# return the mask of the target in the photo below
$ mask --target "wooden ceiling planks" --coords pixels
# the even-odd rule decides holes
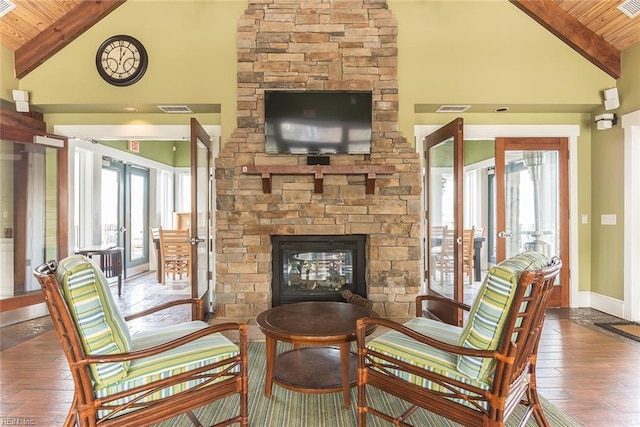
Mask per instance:
[[[625,0],[553,0],[562,9],[566,11],[584,25],[614,47],[621,51],[640,41],[640,17],[630,18],[617,8]]]
[[[15,72],[17,78],[21,78],[41,64],[118,7],[127,0],[105,0],[103,1],[83,1],[46,28],[15,51]]]
[[[45,1],[29,0],[11,0],[17,6],[0,20],[0,37],[3,45],[15,51],[27,42],[75,8],[83,0],[49,0]]]

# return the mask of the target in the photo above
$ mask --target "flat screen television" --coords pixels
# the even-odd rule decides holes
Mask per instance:
[[[266,153],[273,154],[289,153],[294,154],[369,154],[371,150],[372,122],[372,93],[356,91],[296,91],[274,90],[265,92],[265,119]]]

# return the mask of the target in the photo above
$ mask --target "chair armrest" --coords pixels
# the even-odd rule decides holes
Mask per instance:
[[[499,359],[502,357],[498,351],[494,350],[481,350],[453,345],[440,341],[410,329],[399,323],[387,319],[375,318],[362,318],[357,320],[356,327],[357,347],[360,349],[366,346],[365,339],[367,328],[371,328],[371,325],[381,326],[398,332],[413,339],[418,342],[459,356],[472,356],[486,358]]]
[[[433,295],[417,295],[416,298],[416,317],[423,317],[422,305],[423,301],[429,300],[455,307],[466,311],[470,311],[471,307],[470,305],[444,297]]]
[[[247,324],[225,323],[213,326],[210,326],[177,339],[169,341],[163,344],[136,351],[125,353],[106,355],[87,355],[85,359],[78,361],[77,365],[88,365],[98,363],[108,363],[130,361],[156,355],[212,334],[225,331],[238,331],[240,335],[239,341],[241,346],[246,345],[247,339]]]
[[[161,304],[157,306],[128,315],[123,318],[127,321],[142,317],[165,309],[180,305],[189,304],[198,306],[199,308],[198,312],[202,312],[201,307],[203,303],[202,299],[197,298],[193,298],[189,299],[184,299],[176,300]]]

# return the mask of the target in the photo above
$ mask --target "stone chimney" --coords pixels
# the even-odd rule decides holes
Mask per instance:
[[[216,317],[248,320],[270,307],[272,270],[271,235],[367,235],[367,297],[383,317],[411,317],[414,312],[414,297],[420,290],[423,265],[421,243],[421,157],[398,131],[397,22],[384,1],[272,0],[251,3],[238,23],[237,42],[238,69],[237,84],[237,127],[216,160],[216,270],[215,289]],[[371,155],[331,154],[331,166],[393,166],[394,173],[376,176],[373,195],[366,192],[367,174],[332,174],[322,177],[322,193],[314,192],[314,175],[293,173],[270,175],[271,193],[264,192],[262,175],[248,174],[245,167],[280,166],[306,166],[306,156],[265,154],[264,91],[277,89],[371,91],[373,95],[373,130]]]

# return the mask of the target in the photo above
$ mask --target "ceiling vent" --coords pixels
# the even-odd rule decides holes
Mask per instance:
[[[627,0],[616,7],[630,18],[634,18],[640,15],[640,0]]]
[[[9,13],[10,11],[16,7],[16,4],[15,4],[8,0],[0,0],[0,17],[2,17]]]
[[[436,111],[436,112],[443,113],[460,113],[464,112],[472,106],[468,105],[441,105]]]
[[[188,106],[184,105],[161,105],[163,106],[158,106],[159,109],[166,113],[193,113],[193,112]]]

